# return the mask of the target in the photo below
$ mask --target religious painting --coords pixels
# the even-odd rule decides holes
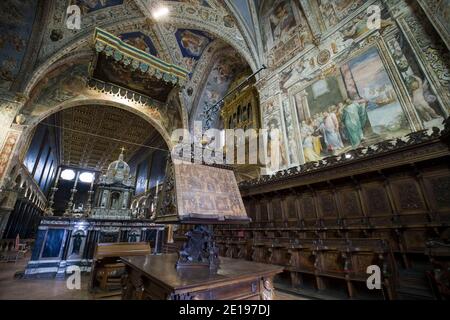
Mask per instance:
[[[211,7],[208,3],[208,1],[206,0],[165,0],[168,1],[178,2],[185,3],[200,6]]]
[[[72,0],[72,2],[71,3],[76,5],[80,7],[82,13],[85,14],[96,11],[102,9],[114,6],[123,4],[123,0]]]
[[[281,119],[279,115],[280,107],[277,105],[273,107],[276,109],[276,113],[265,119],[263,127],[267,129],[267,142],[264,146],[265,150],[265,164],[266,170],[265,174],[270,174],[284,168],[288,165],[288,158],[286,145],[284,137]],[[272,159],[276,159],[277,163],[272,163]],[[278,150],[273,148],[278,146]],[[273,151],[276,154],[272,154]],[[275,156],[276,158],[272,157]]]
[[[264,45],[266,50],[269,54],[268,60],[270,66],[274,66],[279,65],[285,61],[295,53],[304,49],[305,45],[311,42],[311,33],[303,13],[300,9],[297,2],[285,0],[266,0],[259,3],[261,22],[261,31]]]
[[[301,131],[303,154],[305,162],[316,161],[328,156],[337,155],[351,149],[370,145],[380,141],[404,135],[410,132],[410,127],[402,107],[376,47],[372,47],[361,54],[341,65],[339,70],[325,78],[314,81],[303,90],[293,95],[293,101],[297,109]]]
[[[399,31],[393,39],[388,41],[389,49],[404,83],[415,110],[422,123],[425,128],[438,127],[442,126],[444,119],[443,112],[436,95],[421,68],[418,64],[413,51],[409,44],[404,37]]]
[[[350,60],[347,64],[354,81],[347,81],[346,84],[357,86],[357,95],[349,97],[354,100],[363,99],[367,109],[368,121],[373,132],[381,136],[387,134],[386,138],[394,136],[409,134],[409,127],[402,107],[394,90],[393,85],[388,75],[376,48],[373,47],[360,56]]]
[[[9,161],[19,136],[19,134],[15,132],[9,132],[6,138],[5,143],[0,153],[0,180],[2,179],[4,174],[5,174]]]
[[[103,54],[99,54],[93,75],[93,77],[105,82],[109,82],[142,94],[161,102],[166,102],[168,96],[173,87],[172,85],[156,78],[147,73],[144,73],[139,70],[132,71],[121,63],[117,62],[111,57],[107,57]]]
[[[233,171],[229,170],[196,164],[188,163],[174,163],[178,213],[181,219],[202,219],[217,220],[221,221],[226,220],[248,220],[247,214],[241,197]]]
[[[201,56],[204,50],[209,43],[213,40],[212,37],[201,31],[188,29],[178,29],[175,34],[175,36],[180,47],[182,53],[184,57],[192,58],[198,60]]]
[[[200,97],[198,105],[200,112],[208,109],[219,101],[227,92],[232,81],[235,77],[238,71],[240,66],[242,66],[240,59],[229,57],[221,57],[214,65],[206,81],[206,84]],[[210,128],[218,124],[214,121],[218,121],[220,117],[216,115],[210,115],[212,116],[204,120],[204,125]]]
[[[157,51],[151,39],[146,35],[140,32],[132,32],[128,33],[125,33],[118,36],[121,40],[130,45],[140,50],[157,57],[158,55]]]
[[[352,12],[359,8],[364,2],[364,0],[316,0],[322,19],[324,25],[326,29],[332,28],[345,18],[349,16]]]
[[[86,87],[87,83],[88,69],[87,65],[82,64],[71,66],[67,66],[65,69],[59,70],[60,72],[49,80],[40,90],[40,93],[35,103],[47,106],[53,104],[57,104],[75,97],[79,95]]]
[[[4,0],[0,2],[0,18],[2,22],[0,25],[0,89],[9,89],[12,83],[18,75],[27,48],[27,44],[31,36],[33,25],[37,11],[38,1],[28,0],[23,1],[19,0],[14,0],[6,1]]]

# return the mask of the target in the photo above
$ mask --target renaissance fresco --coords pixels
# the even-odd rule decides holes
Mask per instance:
[[[118,36],[121,40],[130,45],[138,49],[155,56],[159,56],[158,55],[157,51],[151,39],[146,35],[140,32],[128,32],[130,33],[125,33]]]
[[[403,136],[410,132],[410,127],[403,109],[380,57],[377,48],[373,47],[342,65],[334,74],[324,79],[316,80],[302,91],[295,94],[294,98],[300,125],[304,162],[317,161],[325,157],[336,155],[356,148],[370,145],[377,142],[395,137]]]
[[[311,36],[309,28],[303,13],[300,9],[297,2],[293,1],[279,0],[268,0],[258,2],[261,14],[261,32],[264,45],[267,52],[270,52],[269,63],[270,66],[278,65],[293,54],[304,49],[307,44],[311,43]]]
[[[123,0],[72,0],[72,4],[78,5],[83,13],[88,13],[96,11],[102,9],[114,6],[123,4]]]

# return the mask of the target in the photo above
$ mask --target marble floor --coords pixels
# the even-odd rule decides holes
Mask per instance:
[[[82,275],[81,290],[71,290],[67,288],[65,280],[43,279],[30,280],[28,279],[15,279],[15,274],[24,270],[28,260],[27,256],[14,263],[0,263],[0,300],[94,300],[97,298],[92,294],[88,290],[89,275]],[[275,294],[275,300],[302,300],[305,298],[278,291]],[[113,296],[115,297],[101,298],[101,300],[119,300],[121,296]]]

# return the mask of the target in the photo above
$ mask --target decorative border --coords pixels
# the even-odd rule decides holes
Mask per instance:
[[[450,50],[450,33],[447,29],[438,18],[437,14],[439,10],[439,5],[441,5],[442,1],[436,0],[418,0],[419,5],[421,7],[431,23],[439,34],[449,50]]]
[[[131,66],[132,71],[138,69],[143,72],[169,83],[175,85],[179,83],[183,85],[188,78],[189,71],[173,64],[170,64],[154,56],[136,48],[124,42],[119,38],[99,28],[96,28],[94,34],[95,49],[97,53],[105,53],[108,57],[112,56],[116,61],[121,62],[126,66]]]
[[[284,170],[278,172],[274,175],[270,176],[265,176],[256,179],[245,181],[239,184],[241,191],[259,186],[268,185],[288,179],[295,178],[308,174],[320,172],[320,170],[337,168],[339,166],[354,164],[363,160],[368,160],[372,158],[382,156],[392,152],[400,152],[413,147],[417,147],[421,144],[433,142],[440,138],[443,139],[447,131],[448,133],[448,128],[442,130],[436,127],[431,129],[413,132],[403,137],[383,141],[367,147],[355,149],[337,156],[331,156],[315,162],[308,162],[304,164]],[[350,176],[350,170],[345,168],[346,175]],[[427,152],[428,156],[433,156],[432,152]],[[448,126],[450,120],[446,119],[446,125]],[[377,164],[383,163],[379,159]],[[375,164],[370,166],[375,169]],[[368,168],[364,167],[365,173]],[[326,179],[330,179],[329,174]]]

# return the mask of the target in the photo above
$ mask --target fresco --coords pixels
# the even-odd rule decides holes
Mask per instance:
[[[191,5],[198,6],[202,6],[206,7],[211,8],[211,7],[208,2],[209,1],[203,0],[165,0],[168,1],[179,2],[193,4]]]
[[[208,2],[209,1],[203,0],[165,0],[168,1],[177,2],[186,3],[194,5],[199,5],[207,7],[211,7]]]
[[[2,22],[0,25],[0,89],[9,89],[12,83],[18,75],[27,48],[27,44],[30,38],[34,21],[37,13],[37,5],[38,1],[28,0],[5,0],[0,2],[0,19]]]
[[[428,128],[441,126],[444,119],[442,109],[438,101],[435,93],[432,89],[428,81],[417,62],[414,56],[414,54],[409,44],[404,38],[402,34],[398,33],[395,38],[388,42],[389,49],[393,57],[398,70],[401,74],[404,83],[416,112],[421,120],[424,127]]]
[[[326,29],[334,27],[336,25],[363,4],[365,0],[316,0],[320,12],[322,17],[322,20],[324,24]]]
[[[214,40],[211,36],[204,32],[196,30],[186,29],[178,29],[175,34],[180,49],[183,56],[183,60],[191,71],[203,53],[204,49]]]
[[[365,52],[343,64],[335,74],[315,81],[302,91],[294,95],[294,99],[299,119],[302,140],[303,152],[305,162],[319,160],[325,157],[342,153],[351,149],[369,145],[383,140],[405,135],[410,132],[410,127],[392,84],[376,48],[372,47]]]
[[[239,69],[237,69],[243,65],[238,60],[234,60],[230,57],[221,57],[214,65],[208,77],[198,104],[200,112],[208,109],[222,98],[226,93],[232,81],[236,75]],[[215,127],[219,124],[213,122],[219,119],[216,115],[212,115],[210,119],[203,119],[203,124],[207,126],[207,128]]]
[[[182,29],[178,29],[175,35],[181,50],[184,57],[191,57],[197,59],[199,59],[207,45],[212,41],[212,38],[204,32],[196,30]]]
[[[266,127],[268,130],[268,135],[267,146],[271,146],[272,136],[272,130],[279,130],[279,133],[282,135],[283,131],[279,117],[273,117],[267,121]],[[279,145],[279,149],[278,153],[279,157],[279,165],[280,169],[285,168],[288,164],[288,159],[286,149],[286,145],[283,137],[278,137]],[[266,168],[270,170],[276,168],[276,164],[271,164],[271,159],[273,150],[271,148],[267,148],[266,151],[267,158],[266,161]]]
[[[87,65],[81,64],[64,68],[55,76],[50,79],[43,87],[34,90],[40,93],[36,100],[36,104],[46,105],[46,106],[60,103],[75,97],[79,95],[81,91],[85,88],[87,83],[88,69]]]
[[[3,177],[4,173],[5,173],[12,153],[14,149],[16,143],[20,135],[16,132],[9,132],[2,149],[0,153],[0,181]]]
[[[131,32],[129,33],[125,33],[118,36],[121,40],[130,45],[138,49],[155,56],[159,56],[158,55],[157,51],[151,39],[146,35],[140,32]]]
[[[278,65],[285,61],[285,57],[291,57],[291,54],[303,50],[307,43],[311,43],[311,34],[306,20],[302,12],[299,8],[297,2],[285,0],[267,0],[257,4],[260,6],[261,31],[264,45],[267,52],[270,52],[268,59],[269,66],[273,66]]]
[[[74,4],[78,5],[80,8],[82,13],[86,14],[92,12],[102,9],[114,6],[123,4],[123,0],[72,0],[71,3]]]

